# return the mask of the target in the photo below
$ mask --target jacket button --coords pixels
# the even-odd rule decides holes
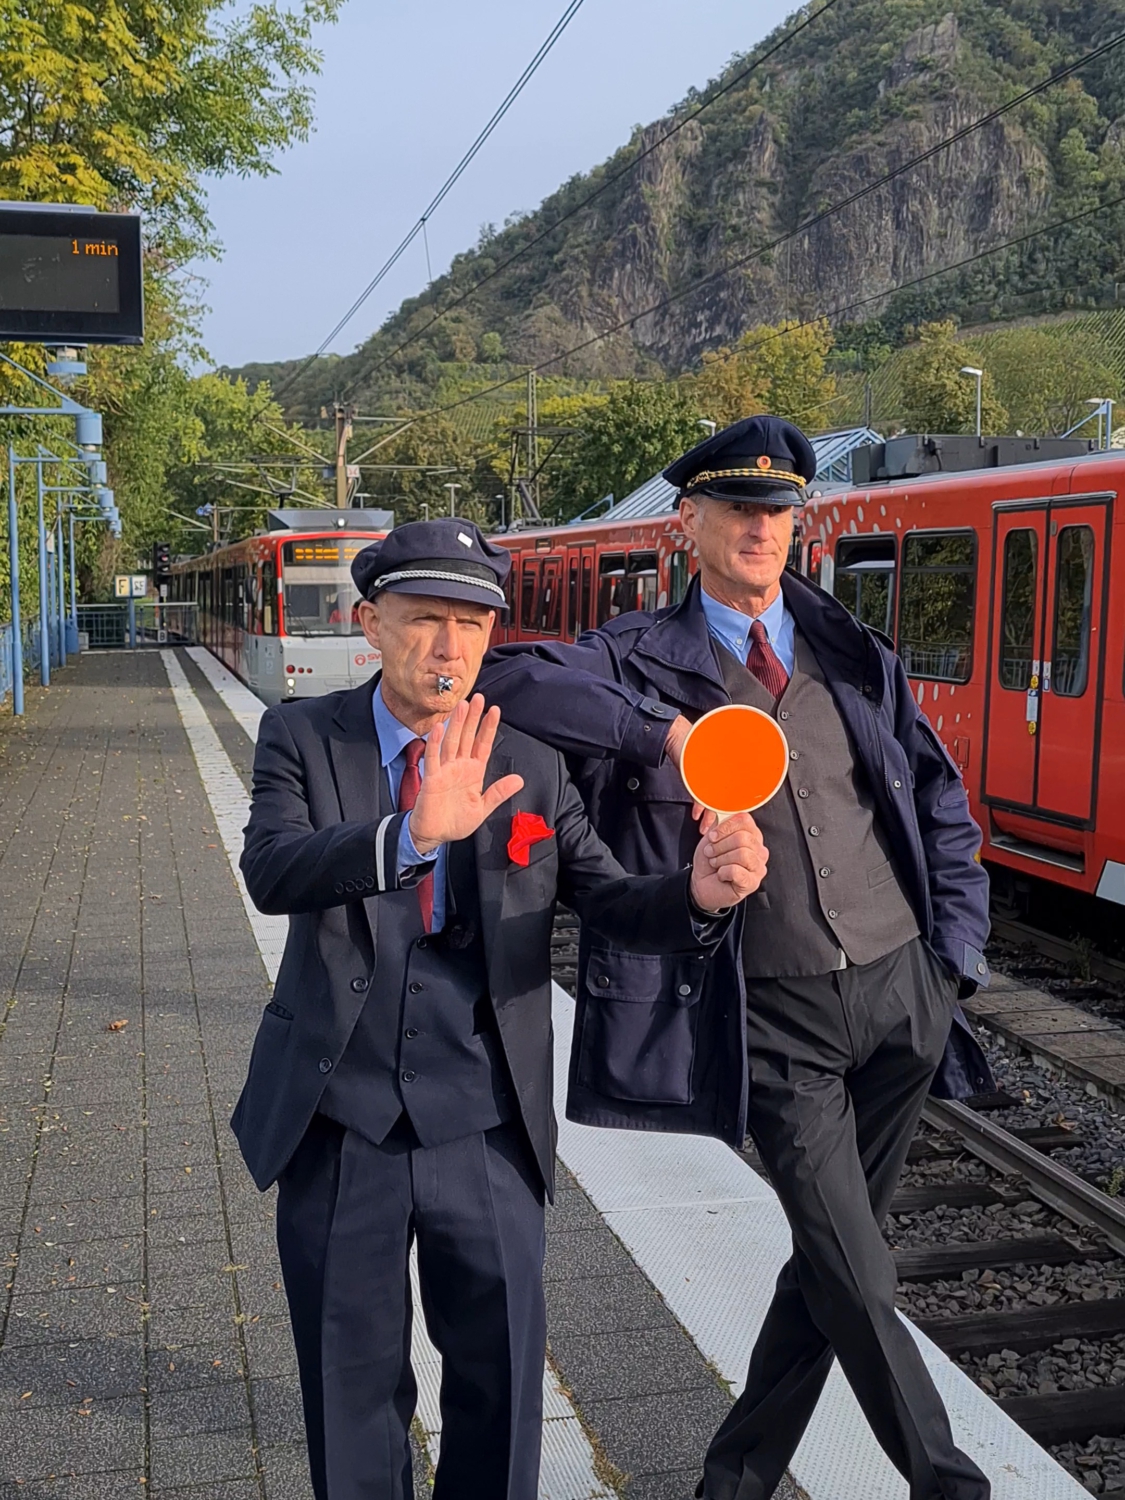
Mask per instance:
[[[869,684],[865,683],[863,687],[863,693],[868,696],[872,695],[873,691],[873,687]]]
[[[353,893],[355,890],[355,883],[352,881],[346,881],[344,887],[346,893]]]
[[[415,1039],[419,1034],[417,1028],[407,1028],[404,1034],[407,1039]]]
[[[983,975],[987,973],[987,966],[985,962],[981,961],[976,965],[978,974]]]
[[[597,982],[598,986],[602,988],[608,988],[611,983],[607,975],[602,975],[598,977]]]
[[[322,1058],[318,1065],[320,1073],[325,1074],[331,1071],[333,1064],[331,1058]]]
[[[365,978],[361,977],[357,977],[352,980],[350,984],[351,990],[356,993],[362,993],[367,990],[369,981]]]
[[[429,945],[427,937],[422,937],[418,939],[416,947],[420,950],[425,950]]]
[[[423,988],[422,984],[416,981],[409,984],[409,993],[413,994],[417,994],[421,992]]]
[[[403,1071],[402,1078],[404,1082],[410,1082],[415,1080],[416,1074],[414,1070],[407,1069]]]
[[[343,884],[337,883],[334,888],[335,894],[344,894],[344,888]]]
[[[901,780],[894,780],[893,785],[894,789],[898,790],[902,788],[902,784]]]
[[[634,792],[638,790],[640,785],[639,779],[635,777],[629,777],[626,783],[627,790]]]
[[[690,984],[685,983],[678,986],[678,992],[681,997],[686,997],[690,996],[692,992],[692,988]]]
[[[365,882],[367,889],[374,889],[375,885],[375,881],[374,877],[368,877]]]

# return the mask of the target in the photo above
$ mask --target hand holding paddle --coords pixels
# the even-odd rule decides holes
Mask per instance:
[[[749,813],[736,814],[720,823],[713,813],[706,813],[704,823],[704,830],[693,859],[690,894],[698,907],[710,912],[718,912],[736,904],[758,889],[767,874],[768,855],[759,829]]]

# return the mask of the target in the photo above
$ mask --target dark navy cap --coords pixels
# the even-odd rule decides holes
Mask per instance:
[[[681,497],[698,495],[725,500],[748,499],[779,506],[804,504],[804,487],[816,476],[817,458],[811,443],[799,428],[784,419],[763,415],[744,419],[711,436],[664,470],[664,478],[681,491]]]
[[[511,569],[511,553],[487,540],[474,524],[453,518],[407,523],[392,530],[384,540],[366,547],[353,560],[351,570],[356,587],[364,598],[374,602],[383,591],[417,594],[479,603],[501,611],[508,607],[503,585]]]

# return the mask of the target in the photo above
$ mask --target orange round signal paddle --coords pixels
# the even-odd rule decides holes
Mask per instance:
[[[789,765],[789,750],[785,735],[774,719],[760,710],[747,705],[727,705],[711,711],[695,723],[685,742],[681,762],[681,775],[694,800],[720,816],[757,809],[769,801],[783,785]]]

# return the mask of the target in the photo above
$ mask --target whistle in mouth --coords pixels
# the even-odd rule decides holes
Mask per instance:
[[[452,692],[454,685],[454,680],[451,676],[438,675],[437,680],[437,689],[439,693],[444,694]]]

